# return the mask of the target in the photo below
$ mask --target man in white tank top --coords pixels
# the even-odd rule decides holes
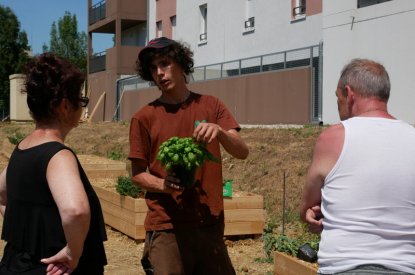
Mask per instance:
[[[337,101],[341,123],[331,126],[322,132],[316,143],[311,165],[306,178],[301,209],[301,218],[309,224],[310,231],[322,234],[318,254],[319,274],[415,274],[415,129],[408,124],[396,119],[388,113],[387,106],[390,90],[390,83],[388,74],[382,65],[373,61],[364,59],[354,59],[343,68],[336,91]]]

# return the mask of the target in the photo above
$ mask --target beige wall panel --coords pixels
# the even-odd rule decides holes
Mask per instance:
[[[274,72],[260,73],[247,76],[241,76],[215,80],[203,81],[189,84],[189,88],[193,91],[200,93],[213,95],[221,99],[239,122],[242,124],[306,124],[311,122],[311,109],[310,68],[300,68]],[[137,91],[126,91],[122,99],[121,120],[130,120],[131,116],[140,108],[159,96],[160,92],[155,88],[150,88]]]

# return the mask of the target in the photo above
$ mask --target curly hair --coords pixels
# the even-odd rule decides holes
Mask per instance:
[[[68,99],[71,104],[75,109],[80,108],[79,103],[80,92],[83,86],[85,78],[85,74],[80,71],[77,67],[65,59],[58,57],[51,53],[44,53],[37,57],[26,65],[25,70],[26,79],[25,84],[25,91],[27,94],[27,102],[32,118],[38,122],[45,122],[52,121],[56,119],[55,109],[61,102],[63,98]]]
[[[152,60],[157,56],[168,57],[180,66],[185,74],[188,75],[193,72],[194,61],[193,60],[193,53],[190,48],[181,43],[172,40],[172,44],[163,48],[157,48],[145,49],[147,54],[144,54],[142,58],[137,58],[136,63],[136,70],[139,76],[144,80],[150,81],[154,82],[150,69]]]

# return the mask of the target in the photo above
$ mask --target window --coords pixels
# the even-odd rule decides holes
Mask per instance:
[[[294,2],[294,6],[292,10],[292,15],[294,18],[303,17],[305,16],[306,12],[306,0],[295,0]]]
[[[202,43],[207,42],[207,4],[206,4],[199,6],[200,10],[200,28],[199,43]]]
[[[170,16],[170,20],[172,29],[172,36],[173,40],[175,38],[176,22],[176,16],[172,16],[171,18]]]
[[[390,0],[359,0],[357,1],[358,3],[358,8],[361,8],[373,5],[379,4],[385,2],[392,1]]]
[[[156,21],[156,33],[157,31],[156,36],[157,37],[161,37],[163,36],[162,27],[162,21],[158,21],[157,23]]]
[[[254,8],[255,8],[254,4],[254,0],[246,0],[246,15],[244,25],[245,31],[251,31],[254,29],[255,25],[255,15]]]
[[[251,18],[247,18],[249,19],[245,21],[245,29],[250,29],[255,27],[255,17],[249,17]]]

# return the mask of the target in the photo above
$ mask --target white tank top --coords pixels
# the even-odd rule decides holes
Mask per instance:
[[[333,273],[349,270],[363,264],[379,264],[391,269],[415,274],[415,128],[401,121],[381,118],[370,118],[356,117],[342,122],[345,129],[345,139],[341,154],[335,165],[325,179],[322,189],[322,211],[324,215],[324,229],[321,235],[321,241],[318,254],[321,273]]]

